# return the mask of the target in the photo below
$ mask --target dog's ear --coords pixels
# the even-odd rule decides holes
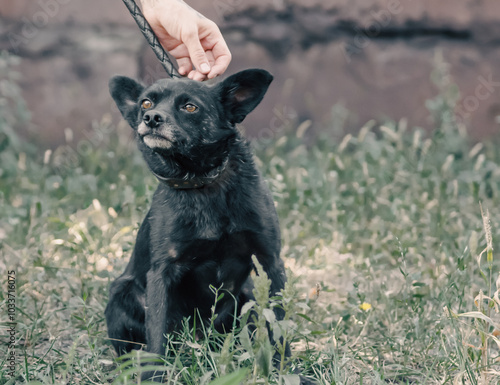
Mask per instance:
[[[242,122],[248,113],[250,113],[262,100],[273,78],[271,74],[264,70],[258,69],[249,69],[234,74],[218,84],[218,90],[220,99],[229,119],[232,124]]]
[[[115,76],[109,80],[109,87],[110,93],[125,120],[130,124],[132,128],[136,129],[136,122],[138,111],[138,99],[145,87],[133,79],[123,76]]]

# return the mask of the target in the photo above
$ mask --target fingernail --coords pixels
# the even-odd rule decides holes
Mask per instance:
[[[205,63],[202,63],[200,66],[200,70],[205,73],[210,71],[210,68],[209,64]]]

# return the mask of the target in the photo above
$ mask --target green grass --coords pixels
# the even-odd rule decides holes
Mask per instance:
[[[284,256],[291,277],[281,299],[287,315],[284,321],[276,322],[267,307],[265,276],[256,284],[261,297],[253,307],[259,315],[255,338],[251,340],[245,327],[224,336],[207,327],[201,340],[186,326],[179,334],[169,337],[164,366],[171,384],[296,384],[295,368],[325,384],[497,384],[500,380],[499,352],[496,326],[500,321],[495,308],[499,303],[496,285],[500,264],[496,251],[500,237],[500,156],[497,139],[471,144],[465,128],[455,122],[453,111],[458,95],[444,64],[438,64],[433,77],[441,93],[427,103],[436,128],[431,135],[418,128],[410,129],[404,120],[379,127],[370,122],[354,133],[345,134],[336,108],[332,109],[332,122],[313,143],[304,135],[308,122],[294,122],[283,136],[266,145],[259,144],[257,160],[273,192],[281,222]],[[16,136],[15,129],[30,120],[16,84],[15,59],[2,55],[0,61],[0,115],[0,321],[7,330],[7,271],[16,270],[16,327],[17,381],[9,380],[4,354],[0,352],[0,383],[72,384],[137,383],[134,375],[142,370],[140,364],[152,359],[142,352],[134,352],[124,360],[117,360],[107,340],[103,313],[110,281],[123,271],[133,247],[138,227],[145,214],[157,183],[150,175],[132,141],[129,128],[122,123],[115,126],[108,117],[94,123],[91,145],[71,143],[75,151],[63,146],[50,153]],[[263,320],[267,319],[291,343],[294,356],[290,366],[277,371],[268,365],[272,354]],[[2,332],[0,342],[6,346],[9,336]],[[221,293],[214,287],[214,302]],[[483,221],[480,203],[487,218]]]

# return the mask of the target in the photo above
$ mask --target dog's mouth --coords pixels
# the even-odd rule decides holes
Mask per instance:
[[[152,149],[167,149],[171,148],[173,144],[172,141],[167,138],[163,136],[151,133],[142,136],[143,141],[146,145]]]
[[[149,127],[143,122],[138,126],[137,132],[145,144],[150,148],[154,150],[157,149],[170,149],[173,144],[172,135],[173,129],[169,126],[165,126],[153,129]]]

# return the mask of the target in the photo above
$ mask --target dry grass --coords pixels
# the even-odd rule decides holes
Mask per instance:
[[[357,133],[344,134],[336,116],[314,144],[303,140],[308,124],[293,123],[283,137],[265,147],[259,145],[258,160],[274,195],[281,221],[283,240],[283,257],[291,273],[291,284],[284,294],[288,318],[287,323],[272,323],[291,339],[295,359],[291,364],[324,384],[496,384],[500,379],[496,280],[500,265],[495,253],[500,237],[500,155],[494,140],[470,145],[465,128],[456,124],[452,110],[457,99],[445,66],[436,66],[441,93],[428,104],[437,126],[431,137],[418,129],[410,130],[404,122],[388,122],[382,128],[369,123]],[[24,120],[21,98],[14,92],[6,93],[0,90],[0,276],[7,280],[7,270],[16,270],[17,383],[72,384],[134,383],[133,376],[140,370],[137,361],[146,357],[134,355],[128,363],[117,362],[107,340],[103,313],[110,281],[122,271],[130,255],[139,224],[145,214],[157,181],[148,173],[123,124],[114,127],[107,118],[95,123],[94,130],[107,133],[98,145],[64,163],[65,147],[49,153],[15,137],[15,126]],[[205,384],[266,383],[294,384],[297,378],[288,371],[265,373],[266,343],[262,335],[252,343],[239,331],[229,336],[216,335],[209,328],[203,341],[195,341],[188,329],[171,339],[166,365],[171,383]],[[15,76],[6,63],[13,59],[2,56],[2,70],[15,91]],[[7,294],[0,292],[1,319],[5,326]],[[5,371],[0,372],[0,383],[14,384]],[[483,221],[479,201],[482,205],[487,220]]]

